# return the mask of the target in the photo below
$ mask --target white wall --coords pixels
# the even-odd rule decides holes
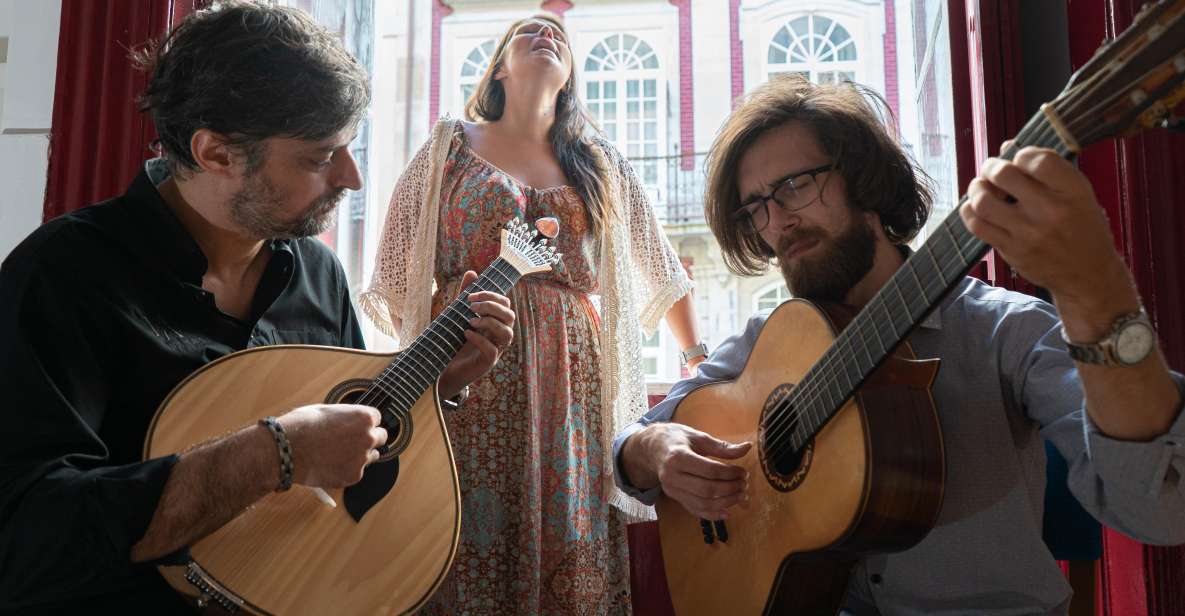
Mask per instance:
[[[52,115],[61,0],[0,0],[0,38],[8,37],[7,63],[0,73],[0,96],[4,97],[0,111],[0,258],[7,256],[11,249],[40,224],[43,207],[47,165],[49,131]]]

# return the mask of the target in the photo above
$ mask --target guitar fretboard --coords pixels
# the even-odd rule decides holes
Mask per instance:
[[[389,412],[401,417],[412,407],[426,389],[433,385],[466,341],[463,331],[470,329],[469,320],[477,316],[470,308],[467,299],[472,292],[491,291],[506,295],[522,275],[510,264],[499,256],[479,277],[476,281],[442,311],[439,316],[376,377],[372,389],[362,397],[385,414]]]
[[[958,206],[935,228],[923,244],[858,313],[798,384],[765,418],[766,444],[775,455],[798,453],[856,391],[867,378],[941,301],[948,291],[958,284],[990,248],[967,229],[959,213],[966,200],[964,195]],[[1034,145],[1055,149],[1064,156],[1071,154],[1044,115],[1039,113],[1032,118],[1001,157],[1010,160],[1023,147]]]

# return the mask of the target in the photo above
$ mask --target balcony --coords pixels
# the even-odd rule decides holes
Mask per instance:
[[[704,165],[707,153],[702,152],[689,155],[643,156],[628,158],[631,164],[644,185],[659,220],[668,230],[677,232],[681,227],[705,225],[703,199],[706,180]]]

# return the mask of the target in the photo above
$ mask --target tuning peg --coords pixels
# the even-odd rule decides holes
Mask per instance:
[[[544,239],[539,240],[539,246],[542,247],[546,247],[547,245],[547,238],[542,238]]]

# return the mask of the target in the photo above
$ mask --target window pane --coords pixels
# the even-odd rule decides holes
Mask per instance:
[[[768,50],[767,61],[772,64],[778,64],[785,63],[787,58],[785,51],[771,45]]]
[[[832,23],[832,20],[828,18],[820,16],[814,16],[814,33],[820,35],[826,35],[831,27]]]
[[[634,99],[639,96],[639,84],[638,80],[627,80],[626,84],[627,88],[626,94],[627,98]]]
[[[616,111],[617,104],[614,102],[608,102],[604,104],[604,111],[606,119],[616,119],[617,115],[617,109]]]
[[[846,44],[838,50],[837,57],[838,61],[853,61],[857,60],[857,55],[855,45],[850,39],[847,44]]]
[[[778,31],[772,42],[783,48],[789,47],[791,40],[791,36],[787,28],[784,27]]]
[[[645,133],[644,138],[647,140],[652,140],[656,139],[657,131],[657,123],[653,122],[646,122],[644,131]]]
[[[652,54],[646,58],[643,64],[643,68],[650,69],[656,69],[659,67],[657,57]]]
[[[644,119],[657,119],[657,105],[655,101],[646,101],[644,104]]]
[[[616,85],[617,85],[616,81],[611,81],[604,83],[604,92],[603,96],[605,99],[612,100],[617,98]]]
[[[658,374],[658,369],[657,358],[649,357],[644,357],[641,362],[643,371],[646,375],[655,376]]]
[[[636,123],[629,123],[627,131],[627,139],[634,141],[638,140],[639,134],[639,125]]]
[[[640,119],[639,116],[639,103],[635,101],[631,101],[627,103],[627,119],[634,120]]]
[[[656,80],[652,79],[648,79],[644,81],[644,97],[655,97],[657,93],[656,92]]]
[[[807,36],[809,33],[808,17],[804,16],[792,21],[789,25],[794,34],[801,37]]]

